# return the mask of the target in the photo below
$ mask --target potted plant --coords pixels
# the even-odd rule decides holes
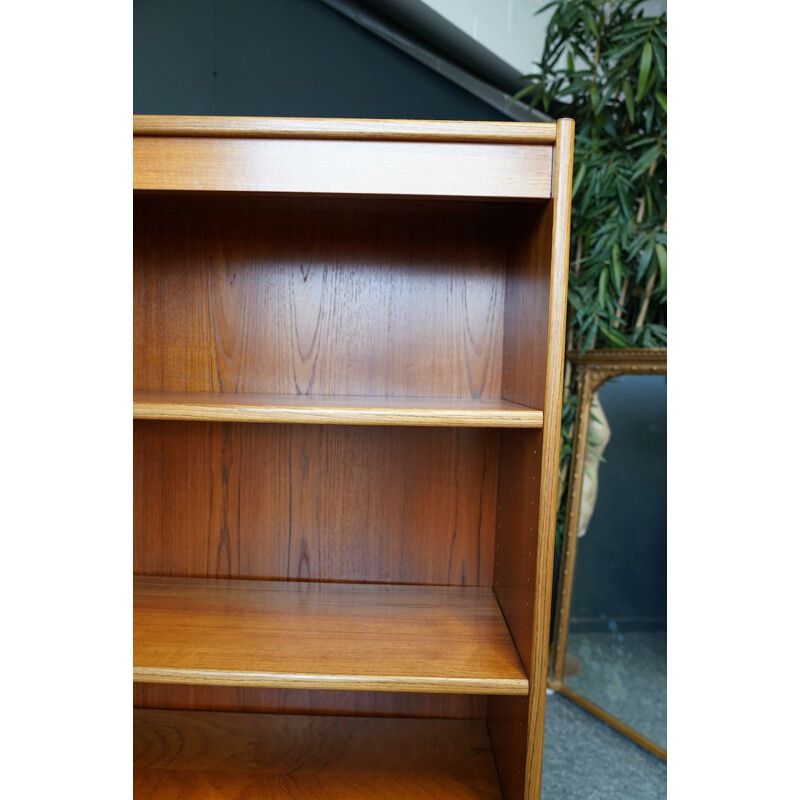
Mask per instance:
[[[572,117],[576,122],[567,334],[567,349],[581,351],[605,348],[666,347],[667,251],[666,157],[667,153],[666,13],[648,17],[642,7],[644,0],[557,0],[543,7],[539,13],[551,12],[538,72],[524,77],[531,83],[516,95],[550,115]],[[560,482],[562,500],[569,465],[576,401],[570,362],[566,362]],[[557,534],[561,538],[563,503]]]

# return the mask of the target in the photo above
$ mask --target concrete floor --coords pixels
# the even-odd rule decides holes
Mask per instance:
[[[568,639],[568,653],[573,665],[579,665],[580,672],[565,676],[565,683],[571,689],[627,724],[660,746],[667,748],[667,631],[650,631],[586,633],[570,632]]]
[[[542,800],[663,800],[667,797],[665,764],[570,701],[556,694],[550,694],[547,699],[544,750]]]

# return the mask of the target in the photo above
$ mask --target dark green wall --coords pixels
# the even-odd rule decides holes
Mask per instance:
[[[666,627],[667,607],[667,513],[666,498],[667,476],[667,385],[665,376],[628,376],[612,379],[601,386],[598,396],[611,428],[611,437],[600,466],[597,502],[587,533],[578,542],[571,610],[572,630],[608,630],[609,624],[624,629],[658,629]]]
[[[134,114],[346,117],[503,120],[507,117],[317,0],[134,0]]]

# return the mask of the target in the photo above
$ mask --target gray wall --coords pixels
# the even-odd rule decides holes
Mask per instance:
[[[504,115],[317,0],[134,0],[134,114],[408,118],[506,120]]]

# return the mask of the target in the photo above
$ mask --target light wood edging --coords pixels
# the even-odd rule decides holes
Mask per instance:
[[[283,673],[141,668],[133,667],[133,682],[191,685],[229,686],[265,688],[403,692],[444,694],[481,694],[526,695],[529,690],[529,682],[523,678],[500,678],[496,679],[462,678],[434,676],[426,677],[354,675],[338,675]]]
[[[560,445],[561,414],[570,241],[571,202],[573,162],[574,120],[562,119],[557,122],[554,171],[552,250],[548,330],[546,390],[544,409],[546,418],[543,430],[543,450],[540,492],[541,497],[537,543],[532,655],[528,731],[528,751],[524,797],[528,800],[540,798],[541,787],[548,653],[554,550],[555,523],[557,510],[558,467]]]
[[[162,136],[236,138],[289,138],[411,141],[443,141],[487,143],[552,144],[556,137],[556,123],[478,122],[415,120],[284,118],[134,115],[133,120],[133,136]]]
[[[547,685],[554,690],[601,720],[620,733],[624,735],[641,747],[665,762],[667,761],[667,750],[648,739],[625,723],[581,695],[576,693],[571,689],[562,683],[552,681]]]
[[[444,427],[484,427],[539,428],[543,423],[543,412],[503,400],[459,400],[338,397],[281,396],[255,395],[134,392],[133,419],[233,422],[417,426]]]

